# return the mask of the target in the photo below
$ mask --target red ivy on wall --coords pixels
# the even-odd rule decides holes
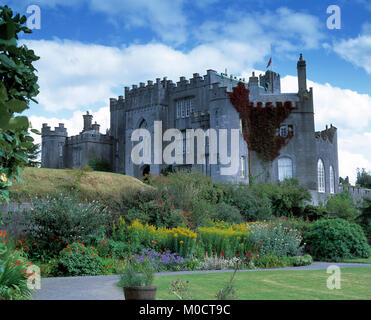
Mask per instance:
[[[277,102],[275,107],[271,102],[267,102],[263,108],[263,102],[258,102],[256,108],[254,105],[249,99],[250,90],[245,88],[245,85],[240,81],[237,86],[233,88],[233,92],[227,92],[230,98],[231,103],[235,107],[239,114],[242,122],[242,130],[244,139],[247,143],[250,150],[256,151],[263,161],[273,161],[280,153],[281,148],[285,145],[292,136],[283,137],[276,134],[278,128],[280,128],[280,124],[288,117],[293,109],[296,109],[289,100],[285,103]]]

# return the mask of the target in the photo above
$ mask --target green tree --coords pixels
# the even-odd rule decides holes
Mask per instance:
[[[339,183],[345,186],[346,186],[350,185],[349,181],[349,177],[347,175],[345,179],[341,177],[339,177]]]
[[[359,213],[355,203],[349,192],[346,189],[342,192],[328,197],[326,205],[326,211],[330,214],[336,215],[337,217],[342,218],[349,221],[354,221],[358,217]]]
[[[39,144],[35,144],[30,148],[28,150],[28,165],[26,166],[33,167],[39,167],[41,163],[39,160],[39,155],[41,151],[40,148],[40,144],[38,143]]]
[[[19,115],[25,110],[29,108],[30,101],[37,102],[33,99],[39,92],[37,82],[36,70],[32,63],[40,58],[35,55],[33,50],[29,50],[26,45],[18,45],[18,33],[29,33],[33,32],[24,25],[27,20],[26,16],[14,15],[12,10],[7,6],[0,6],[0,117],[0,202],[9,201],[9,195],[8,190],[11,184],[11,178],[19,179],[22,169],[28,162],[28,150],[33,147],[33,138],[29,135],[30,125],[27,117]],[[39,133],[37,130],[31,129],[32,132]]]
[[[365,168],[360,169],[357,169],[357,176],[356,185],[358,185],[361,187],[366,188],[370,188],[371,190],[371,171],[367,172]]]

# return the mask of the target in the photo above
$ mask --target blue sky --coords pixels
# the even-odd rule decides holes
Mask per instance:
[[[296,78],[296,61],[301,51],[307,63],[307,74],[310,86],[314,87],[316,130],[322,130],[326,124],[334,124],[339,130],[340,175],[349,177],[354,181],[356,167],[365,167],[371,170],[371,0],[312,1],[238,0],[231,1],[207,0],[193,1],[187,0],[11,0],[0,3],[10,5],[16,11],[25,15],[28,5],[38,5],[41,10],[41,29],[22,37],[23,41],[41,57],[38,63],[40,92],[38,105],[33,105],[28,112],[34,127],[40,127],[43,121],[55,126],[59,122],[65,122],[70,134],[77,134],[81,129],[81,114],[88,109],[94,112],[95,118],[106,129],[109,125],[108,98],[123,94],[123,87],[166,76],[176,82],[179,76],[189,77],[194,73],[205,74],[207,69],[213,69],[247,77],[254,71],[264,71],[270,56],[270,47],[273,46],[273,69],[281,74],[283,92],[293,92],[297,90]],[[338,5],[341,10],[341,30],[331,30],[326,27],[327,17],[326,8],[331,5]]]

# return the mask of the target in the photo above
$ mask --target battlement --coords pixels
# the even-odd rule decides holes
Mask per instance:
[[[77,144],[85,142],[102,143],[112,143],[112,137],[108,135],[86,133],[85,133],[83,134],[77,135],[69,137],[66,140],[66,144]]]
[[[42,128],[42,136],[63,136],[67,137],[67,129],[65,128],[63,123],[59,123],[59,125],[57,128],[56,126],[54,130],[51,130],[51,127],[46,124],[48,123],[43,123]]]
[[[333,144],[333,140],[337,130],[336,126],[335,128],[331,123],[330,128],[326,125],[326,129],[324,130],[315,132],[315,138],[318,140],[328,141]]]

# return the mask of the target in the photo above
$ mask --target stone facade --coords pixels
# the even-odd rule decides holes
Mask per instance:
[[[338,192],[338,168],[337,129],[331,125],[322,131],[316,132],[314,123],[313,88],[307,89],[306,78],[306,64],[301,55],[297,64],[299,89],[297,93],[281,93],[280,75],[269,70],[258,78],[253,74],[247,81],[210,70],[203,77],[196,73],[188,80],[182,76],[176,84],[165,78],[125,88],[125,95],[110,99],[110,128],[105,135],[99,132],[99,125],[92,123],[92,115],[84,114],[84,130],[77,136],[69,137],[62,123],[53,131],[44,123],[42,130],[42,167],[54,168],[79,167],[86,164],[89,158],[93,157],[107,161],[112,166],[112,171],[140,178],[146,173],[159,174],[168,166],[155,161],[152,147],[151,163],[138,165],[133,164],[131,157],[132,148],[136,143],[131,140],[133,131],[139,128],[147,129],[153,138],[154,128],[154,121],[162,121],[162,133],[171,128],[175,128],[183,132],[187,129],[240,129],[239,115],[230,101],[226,91],[230,92],[241,81],[250,89],[250,99],[253,103],[282,102],[290,101],[296,107],[282,125],[276,134],[285,135],[293,135],[288,144],[281,149],[280,156],[270,163],[262,162],[254,151],[249,151],[241,133],[239,140],[239,172],[233,175],[220,175],[222,164],[210,164],[208,160],[210,156],[206,138],[206,164],[177,165],[179,170],[196,168],[216,181],[249,183],[249,174],[257,180],[275,182],[291,176],[296,178],[311,190],[326,194]],[[152,137],[152,146],[156,143]]]

